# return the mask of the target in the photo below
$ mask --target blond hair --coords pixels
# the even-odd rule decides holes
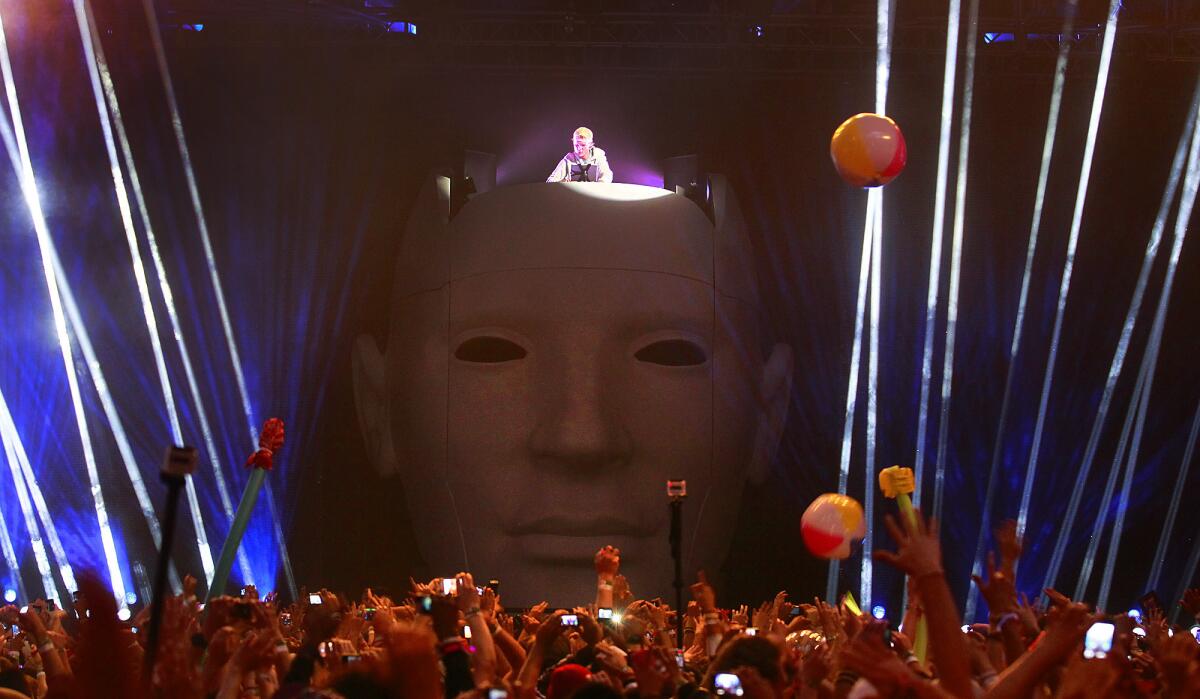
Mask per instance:
[[[587,127],[582,126],[573,131],[573,137],[582,135],[587,138],[594,140],[594,135],[591,129]]]

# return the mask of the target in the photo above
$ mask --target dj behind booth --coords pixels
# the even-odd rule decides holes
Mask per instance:
[[[594,134],[588,127],[578,127],[573,134],[572,141],[573,151],[564,156],[548,178],[546,182],[599,182],[612,183],[613,173],[608,163],[604,149],[594,146]]]

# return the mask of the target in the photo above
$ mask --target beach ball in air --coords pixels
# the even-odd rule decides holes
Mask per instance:
[[[840,176],[850,184],[859,187],[877,187],[888,183],[903,171],[906,161],[906,144],[902,133],[894,121],[886,116],[872,113],[861,113],[847,119],[836,129],[831,139],[830,152],[833,163]]]
[[[866,534],[863,509],[857,501],[847,496],[829,493],[819,496],[808,506],[801,519],[801,530],[803,539],[808,549],[817,557],[828,559],[844,559],[849,556],[852,543],[863,538]]]

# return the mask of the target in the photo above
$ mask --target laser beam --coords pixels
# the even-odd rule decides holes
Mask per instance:
[[[1108,558],[1097,601],[1097,607],[1102,609],[1106,607],[1116,566],[1129,500],[1133,477],[1139,455],[1144,425],[1168,309],[1179,258],[1190,221],[1200,183],[1200,121],[1197,121],[1197,130],[1193,135],[1187,170],[1176,216],[1174,239],[1155,316],[1150,339],[1143,354],[1142,371],[1146,374],[1144,394],[1130,451],[1125,477],[1117,507],[1112,536],[1109,543]]]
[[[1036,476],[1038,459],[1065,311],[1079,237],[1101,114],[1108,80],[1121,0],[1111,0],[1098,67],[1096,88],[1093,97],[1074,210],[1071,223],[1066,256],[1062,270],[1054,323],[1046,365],[1029,460],[1027,466],[1017,520],[1017,537],[1023,536],[1027,524],[1029,505]]]
[[[1015,321],[995,439],[973,560],[973,570],[981,571],[984,551],[988,538],[998,476],[1003,453],[1005,428],[1010,404],[1017,357],[1022,337],[1033,265],[1043,214],[1045,196],[1059,117],[1071,42],[1064,40],[1059,43],[1037,185]],[[1071,0],[1065,7],[1062,37],[1071,35],[1078,0]],[[964,618],[973,619],[979,592],[973,586],[968,594]]]
[[[950,0],[948,7],[947,34],[937,167],[929,275],[927,293],[916,445],[914,460],[915,489],[912,497],[914,506],[921,507],[925,448],[934,341],[934,330],[940,293],[940,274],[943,240],[954,96],[956,81],[959,26],[960,22],[961,0]]]
[[[1146,585],[1142,589],[1153,590],[1158,588],[1162,567],[1166,556],[1168,544],[1170,542],[1194,452],[1197,440],[1200,435],[1200,404],[1198,404],[1189,435],[1184,455],[1179,469],[1165,521],[1165,525],[1155,552],[1151,570],[1148,576]]]
[[[160,32],[153,0],[143,0],[143,5],[171,118],[173,130],[182,162],[189,195],[199,231],[221,323],[234,372],[235,380],[245,418],[247,422],[253,449],[258,448],[258,431],[248,394],[241,361],[228,310],[191,159]],[[284,539],[277,535],[277,547],[287,575],[287,583],[294,599],[298,594]],[[266,486],[269,492],[272,486],[267,482]]]
[[[0,392],[0,435],[4,436],[6,452],[21,508],[43,579],[49,581],[51,594],[58,595],[38,527],[40,521],[64,584],[69,592],[78,589],[71,565],[69,561],[28,456],[6,401]],[[41,569],[45,562],[45,571]]]
[[[26,488],[26,482],[18,462],[17,447],[24,448],[15,429],[9,429],[8,420],[4,418],[10,414],[2,391],[0,391],[0,442],[2,442],[20,507],[29,537],[35,560],[42,582],[43,590],[47,599],[53,599],[57,605],[61,603],[47,554]],[[20,578],[19,567],[12,567],[13,575]]]
[[[94,61],[100,79],[93,90],[103,87],[103,97],[112,113],[111,130],[102,116],[114,171],[119,171],[112,141],[113,130],[119,143],[142,225],[156,270],[159,289],[164,299],[173,333],[184,367],[186,380],[210,461],[220,500],[227,522],[233,522],[232,500],[209,424],[203,399],[196,381],[189,350],[184,340],[168,278],[157,245],[157,239],[147,208],[143,191],[108,64],[89,3],[82,0],[75,0],[77,12],[85,12],[94,53]],[[157,327],[147,288],[143,297],[143,305],[160,372],[160,381],[171,422],[172,436],[176,444],[184,444],[177,409],[166,372]],[[206,582],[211,583],[215,568],[194,481],[190,474],[185,481],[186,491]],[[140,290],[147,282],[131,218],[127,232]],[[239,570],[247,584],[252,584],[254,579],[245,551],[238,549]],[[122,187],[117,196],[126,198],[124,206],[128,209],[128,200]],[[105,113],[98,93],[97,98],[98,112]]]
[[[21,163],[20,179],[22,191],[32,219],[41,254],[43,274],[45,278],[59,344],[88,477],[104,555],[114,596],[120,609],[129,608],[125,599],[125,585],[108,516],[97,465],[74,363],[73,352],[60,297],[59,282],[51,261],[51,238],[45,222],[25,134],[2,17],[0,15],[0,62],[16,145]]]
[[[873,561],[872,557],[876,460],[877,426],[877,397],[881,284],[882,250],[882,226],[883,192],[881,188],[875,188],[869,193],[876,198],[872,219],[871,302],[867,397],[867,419],[865,473],[865,483],[863,503],[866,533],[863,540],[860,585],[860,598],[866,606],[873,600]]]
[[[1187,121],[1178,142],[1164,190],[1148,242],[1134,292],[1110,366],[1105,385],[1063,520],[1068,526],[1060,527],[1050,559],[1042,589],[1055,586],[1071,531],[1094,460],[1117,382],[1123,367],[1134,328],[1171,209],[1178,192],[1196,121],[1200,119],[1200,79],[1198,79]]]
[[[971,0],[968,6],[967,38],[965,50],[965,61],[956,181],[949,284],[947,299],[946,337],[943,363],[939,425],[935,467],[934,499],[933,516],[940,520],[945,480],[946,450],[953,379],[953,367],[958,311],[961,261],[965,220],[965,201],[968,179],[968,170],[973,98],[973,88],[978,28],[979,0]]]
[[[3,554],[3,558],[10,571],[11,579],[10,584],[15,584],[19,600],[27,602],[30,598],[26,592],[23,580],[20,574],[20,566],[3,511],[0,509],[0,550]]]
[[[853,424],[856,411],[863,331],[864,327],[865,309],[873,248],[874,214],[874,199],[869,193],[864,228],[856,305],[855,322],[847,389],[847,397],[839,469],[838,492],[843,495],[847,492],[850,463],[853,441]],[[838,577],[840,566],[839,561],[832,560],[828,569],[827,590],[826,599],[836,599]]]

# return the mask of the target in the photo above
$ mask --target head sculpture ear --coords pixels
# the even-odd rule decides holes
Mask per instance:
[[[748,228],[736,197],[724,175],[710,175],[709,183],[714,219],[714,259],[718,306],[726,316],[745,315],[753,320],[746,325],[756,329],[761,313],[761,295]],[[751,451],[747,467],[747,478],[752,484],[759,485],[765,480],[781,440],[789,406],[794,365],[792,347],[778,342],[767,351],[756,385],[752,386],[757,417]],[[756,354],[759,337],[741,338],[737,344],[744,348],[743,354]]]
[[[414,204],[401,245],[390,304],[393,310],[399,300],[413,294],[442,288],[449,277],[449,264],[447,232],[449,204],[448,179],[443,171],[433,171],[427,178]],[[371,462],[381,476],[394,475],[398,469],[391,428],[391,413],[386,351],[374,336],[363,334],[356,339],[352,361],[352,372],[356,406],[360,427]]]
[[[360,429],[370,462],[380,476],[388,477],[397,474],[398,465],[392,441],[389,416],[389,401],[387,387],[385,358],[375,338],[368,334],[362,334],[356,340],[353,352],[352,373],[355,401]]]

